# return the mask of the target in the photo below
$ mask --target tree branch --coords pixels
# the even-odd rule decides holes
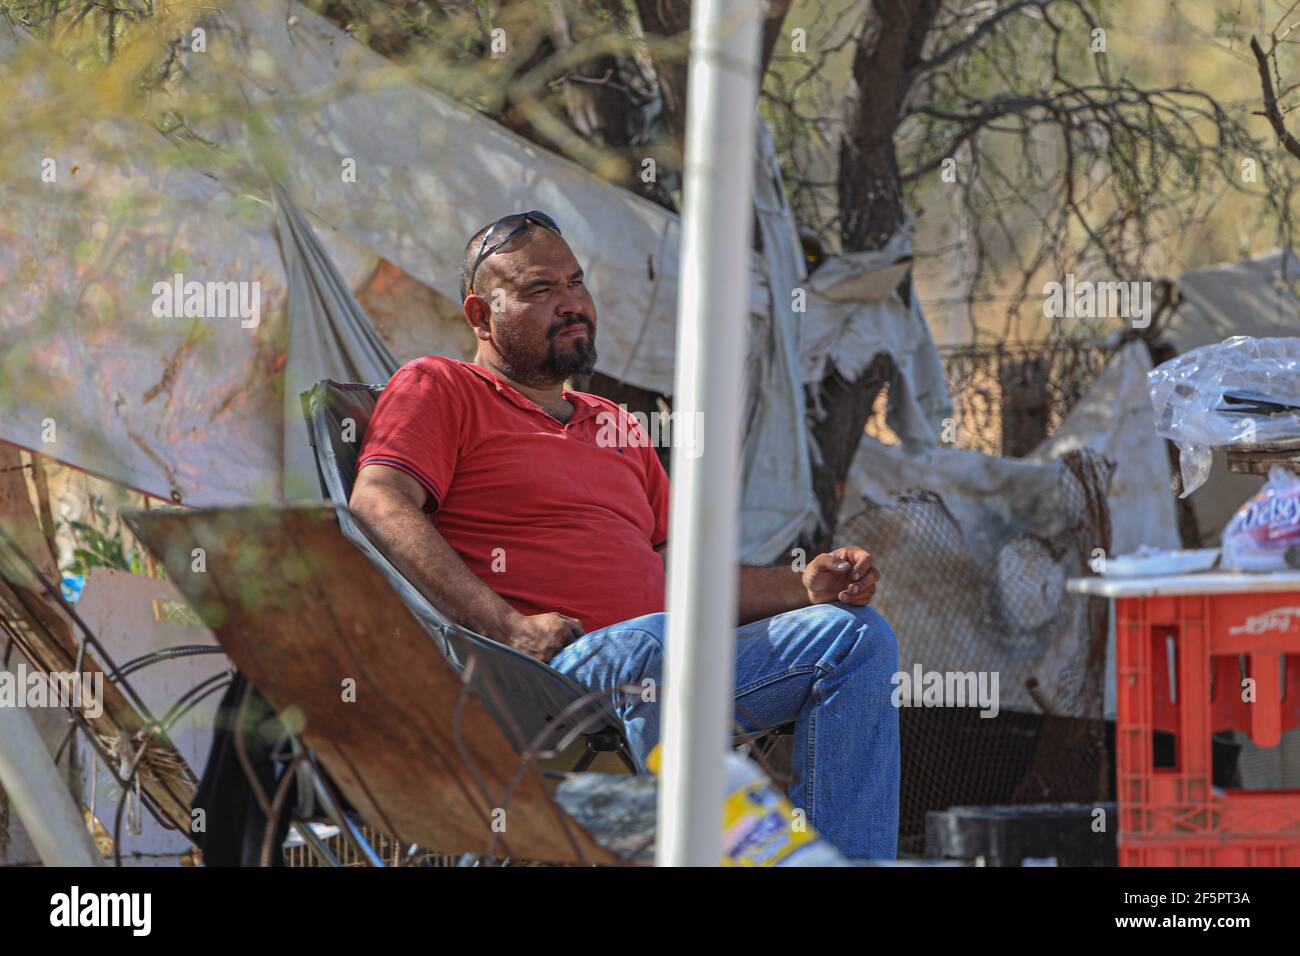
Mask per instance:
[[[1252,36],[1250,46],[1256,60],[1261,84],[1264,103],[1264,113],[1282,145],[1293,156],[1300,159],[1300,142],[1288,130],[1278,104],[1269,70],[1268,58],[1257,39]]]
[[[934,56],[919,63],[911,70],[907,79],[909,85],[921,73],[938,68],[978,45],[1002,20],[1024,8],[1034,6],[1042,10],[1043,0],[1022,0],[999,10],[983,21],[963,39],[953,44]]]

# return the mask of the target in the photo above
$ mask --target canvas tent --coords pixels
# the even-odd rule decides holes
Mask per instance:
[[[292,410],[297,390],[319,377],[377,377],[378,345],[368,340],[349,299],[383,270],[399,272],[437,296],[454,302],[463,242],[477,227],[505,212],[536,207],[553,211],[587,273],[599,311],[599,371],[633,385],[665,393],[672,388],[679,218],[603,181],[420,84],[325,20],[296,4],[249,3],[204,15],[208,53],[187,59],[188,84],[221,107],[193,121],[192,132],[219,147],[197,165],[178,162],[181,146],[132,118],[100,122],[52,146],[48,139],[15,138],[10,169],[37,170],[48,155],[62,174],[47,190],[7,191],[0,211],[0,339],[6,346],[0,376],[13,398],[0,407],[0,438],[142,490],[191,505],[227,504],[312,493],[315,484],[295,456],[302,427]],[[752,561],[774,560],[816,521],[801,387],[827,365],[858,369],[884,350],[902,371],[891,391],[891,418],[908,441],[929,441],[949,406],[936,351],[920,311],[903,306],[887,279],[911,250],[903,237],[882,254],[829,260],[807,286],[804,312],[795,309],[803,262],[769,138],[756,159],[755,201],[765,253],[753,256],[742,510],[742,555]],[[154,283],[179,274],[196,281],[260,283],[261,321],[251,329],[237,318],[155,315]],[[443,314],[417,314],[379,329],[379,345],[427,341],[426,353],[464,354]],[[57,77],[62,67],[20,33],[0,28],[0,63],[44,54],[43,77]],[[270,175],[284,187],[282,210],[297,207],[308,229],[278,227]],[[353,329],[346,348],[310,351],[331,326]],[[355,182],[340,174],[345,160],[355,164]]]

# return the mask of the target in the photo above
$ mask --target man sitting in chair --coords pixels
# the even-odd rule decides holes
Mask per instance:
[[[644,439],[613,447],[609,434],[637,435],[636,419],[605,398],[564,388],[568,377],[590,373],[596,364],[596,310],[579,264],[551,217],[537,211],[507,216],[479,230],[466,246],[461,281],[464,316],[479,341],[473,363],[432,356],[408,362],[387,383],[367,429],[351,504],[453,620],[542,660],[593,691],[607,691],[641,768],[659,736],[659,695],[628,694],[618,688],[661,685],[666,630],[664,553],[668,540],[669,482],[655,452]],[[815,557],[800,574],[788,567],[740,567],[735,684],[736,722],[748,733],[795,722],[792,798],[818,830],[851,859],[895,857],[899,777],[898,712],[890,701],[899,657],[894,634],[880,614],[868,606],[880,577],[865,549],[848,545]],[[626,429],[610,429],[611,416],[626,417]]]

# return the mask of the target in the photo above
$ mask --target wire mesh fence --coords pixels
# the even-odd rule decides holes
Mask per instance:
[[[900,851],[910,855],[924,852],[926,812],[963,804],[1023,803],[1103,800],[1108,796],[1111,737],[1102,714],[1106,628],[1105,602],[1080,598],[1044,603],[1044,595],[1056,592],[1029,570],[1038,566],[1084,575],[1092,548],[1108,546],[1110,533],[1104,493],[1108,477],[1100,461],[1068,455],[1066,509],[1080,519],[1051,540],[1030,535],[1004,542],[996,568],[975,560],[955,520],[937,495],[918,489],[882,502],[870,502],[842,528],[844,540],[869,540],[887,560],[892,589],[877,602],[900,636],[900,665],[999,671],[1004,694],[1019,694],[1030,706],[1007,708],[991,721],[966,708],[905,709],[899,714],[903,764],[900,800]],[[1052,434],[1097,378],[1111,350],[1092,344],[1066,342],[1031,345],[992,344],[941,349],[954,410],[943,440],[961,449],[1019,458]],[[1052,688],[1044,692],[1044,646],[1073,647]],[[885,423],[886,393],[877,398],[866,432],[887,445],[898,441]],[[945,582],[941,593],[933,590],[934,581]]]
[[[899,635],[899,671],[978,676],[993,682],[994,719],[982,719],[976,708],[947,700],[901,706],[900,852],[923,853],[927,811],[965,805],[1105,800],[1110,787],[1103,705],[1107,613],[1104,600],[1062,595],[1064,579],[1085,573],[1092,549],[1108,547],[1110,534],[1105,495],[1111,465],[1088,451],[1067,455],[1056,502],[1066,520],[1052,537],[1020,530],[995,544],[992,559],[973,548],[962,527],[937,493],[921,490],[902,492],[880,502],[864,500],[864,508],[845,522],[844,539],[871,541],[888,586],[874,603]]]

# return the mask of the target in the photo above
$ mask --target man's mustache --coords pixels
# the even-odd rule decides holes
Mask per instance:
[[[556,324],[548,330],[547,335],[548,339],[553,339],[560,334],[570,328],[576,325],[581,325],[585,327],[589,338],[594,340],[594,324],[591,319],[583,316],[577,316]]]

